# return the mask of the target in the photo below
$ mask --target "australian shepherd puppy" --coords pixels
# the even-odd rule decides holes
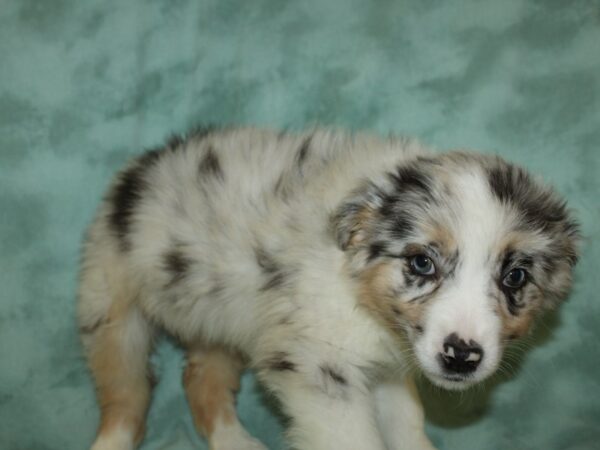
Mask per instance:
[[[247,129],[203,130],[138,157],[118,174],[86,236],[78,308],[81,335],[97,389],[102,418],[92,450],[130,450],[142,440],[152,385],[148,362],[156,330],[165,330],[181,342],[188,355],[183,381],[195,423],[213,450],[265,449],[242,428],[236,416],[234,397],[242,369],[250,366],[291,417],[288,435],[291,447],[301,450],[421,450],[434,448],[425,436],[423,412],[408,372],[414,367],[438,386],[459,391],[482,381],[497,369],[506,343],[527,333],[534,318],[566,297],[577,255],[578,228],[560,198],[522,169],[499,158],[464,152],[432,154],[413,140],[318,130],[294,135]]]

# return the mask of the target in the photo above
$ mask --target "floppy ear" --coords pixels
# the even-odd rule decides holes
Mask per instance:
[[[487,171],[489,185],[494,196],[503,203],[512,205],[519,215],[520,228],[540,235],[548,242],[547,249],[541,254],[544,271],[547,277],[546,281],[539,286],[547,301],[546,305],[552,307],[566,298],[571,286],[573,268],[578,258],[581,238],[580,225],[567,207],[565,200],[560,197],[557,192],[538,178],[531,175],[522,168],[496,157]]]
[[[564,217],[558,223],[551,227],[548,227],[548,234],[553,241],[551,247],[551,251],[549,256],[545,262],[545,268],[551,274],[542,289],[547,300],[546,306],[553,307],[566,299],[570,291],[573,279],[573,270],[579,257],[581,246],[582,237],[579,223],[571,215],[571,211],[566,210]]]
[[[377,212],[383,203],[383,199],[385,195],[382,190],[371,182],[368,182],[346,199],[336,208],[331,217],[331,227],[333,235],[340,249],[344,251],[351,249],[357,249],[366,242],[369,233],[373,226]]]

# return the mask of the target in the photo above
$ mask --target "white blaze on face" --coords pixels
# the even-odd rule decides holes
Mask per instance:
[[[415,344],[416,354],[424,370],[434,382],[448,388],[458,389],[483,379],[496,370],[500,357],[501,318],[494,311],[494,302],[489,293],[494,280],[495,260],[493,250],[508,230],[511,213],[492,196],[484,175],[472,169],[457,175],[453,182],[454,197],[458,203],[452,207],[454,214],[453,223],[448,225],[456,241],[459,254],[459,261],[453,276],[445,280],[425,313],[424,334]],[[442,378],[445,374],[440,362],[440,353],[453,357],[454,349],[444,347],[445,340],[453,334],[468,344],[472,341],[481,347],[483,354],[471,353],[467,356],[467,361],[481,361],[466,382],[447,381]]]

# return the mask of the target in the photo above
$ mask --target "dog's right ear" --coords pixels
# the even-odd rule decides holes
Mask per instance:
[[[385,195],[382,190],[372,183],[368,182],[341,203],[335,210],[331,217],[331,227],[333,235],[340,249],[344,251],[351,249],[358,249],[367,241],[367,237],[374,224],[374,221],[378,210],[381,206]]]

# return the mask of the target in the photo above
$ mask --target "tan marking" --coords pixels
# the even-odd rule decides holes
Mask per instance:
[[[116,428],[121,428],[130,431],[136,444],[142,440],[145,428],[145,421],[151,389],[146,365],[147,359],[147,353],[138,355],[133,358],[124,346],[122,336],[128,325],[128,320],[131,309],[126,301],[115,301],[111,306],[106,322],[100,326],[89,348],[89,365],[95,381],[97,397],[101,413],[100,423],[97,433],[98,438],[105,434],[109,434]]]
[[[149,403],[149,392],[142,387],[135,387],[131,386],[126,390],[119,390],[106,388],[98,395],[101,412],[101,420],[97,432],[98,439],[103,435],[108,435],[116,429],[120,428],[130,430],[134,439],[136,445],[141,442],[145,432],[145,420],[147,407]]]
[[[235,393],[239,388],[239,378],[243,365],[240,357],[220,348],[214,347],[206,350],[201,346],[195,346],[188,351],[188,362],[184,373],[183,382],[196,427],[200,433],[209,438],[214,431],[216,423],[228,425],[235,423],[237,419],[235,411]]]
[[[348,242],[348,247],[355,248],[361,244],[365,240],[365,236],[368,225],[372,220],[375,212],[373,209],[365,205],[356,215],[356,222],[354,226],[350,232],[350,238]]]
[[[429,241],[437,244],[440,248],[440,252],[444,255],[449,255],[453,253],[457,248],[457,244],[455,239],[448,226],[437,223],[431,226],[426,231],[427,237]]]
[[[524,336],[529,330],[532,320],[532,315],[520,312],[518,316],[513,316],[508,313],[504,312],[504,308],[499,308],[503,311],[501,314],[503,326],[503,336],[506,338],[518,338]]]
[[[496,311],[502,319],[502,334],[505,339],[510,339],[522,337],[528,333],[536,316],[541,310],[541,296],[537,287],[533,286],[526,286],[529,292],[525,292],[527,299],[524,307],[520,308],[516,317],[510,313],[504,299],[496,305]]]
[[[522,293],[525,306],[519,309],[516,317],[509,312],[504,294],[500,293],[500,300],[495,309],[502,319],[502,333],[504,337],[512,339],[521,337],[527,334],[530,329],[535,318],[542,311],[543,295],[537,285],[529,283],[522,289],[526,290]],[[531,233],[514,231],[509,233],[501,240],[496,244],[492,254],[497,256],[504,255],[508,252],[522,249],[525,251],[538,248],[539,246],[543,246],[543,241],[538,243]]]
[[[498,241],[492,250],[492,255],[500,256],[505,254],[510,251],[520,251],[528,252],[545,249],[549,245],[546,237],[537,235],[533,233],[513,230],[504,235],[502,239]]]
[[[391,263],[383,261],[370,267],[363,272],[360,277],[359,296],[359,302],[365,307],[371,311],[390,328],[397,334],[400,330],[399,324],[404,321],[414,326],[419,324],[424,308],[422,302],[411,302],[403,301],[394,294],[393,283],[393,275],[397,268],[394,268]]]

